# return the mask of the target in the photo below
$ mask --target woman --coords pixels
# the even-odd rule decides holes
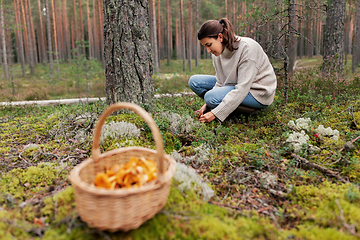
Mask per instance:
[[[206,48],[208,53],[212,53],[213,64],[216,72],[216,76],[208,75],[194,75],[190,77],[188,85],[196,94],[204,99],[205,103],[198,111],[200,122],[210,122],[216,118],[223,122],[232,112],[246,113],[257,110],[267,108],[273,101],[277,84],[276,76],[273,68],[266,54],[258,43],[250,38],[236,36],[232,25],[228,19],[224,18],[219,21],[215,20],[208,20],[203,24],[198,32],[198,39]]]

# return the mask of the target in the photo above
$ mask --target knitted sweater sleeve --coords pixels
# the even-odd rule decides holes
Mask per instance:
[[[230,115],[241,103],[249,92],[253,81],[258,71],[256,67],[256,61],[249,59],[243,59],[245,60],[240,60],[237,69],[237,83],[234,89],[228,93],[219,105],[211,111],[220,121],[224,121],[228,115]]]

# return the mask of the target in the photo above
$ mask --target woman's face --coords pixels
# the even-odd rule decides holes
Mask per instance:
[[[222,45],[223,39],[223,35],[220,33],[216,39],[211,37],[206,37],[200,40],[200,43],[206,47],[208,54],[209,52],[217,56],[218,56],[223,52],[224,48],[223,43]]]

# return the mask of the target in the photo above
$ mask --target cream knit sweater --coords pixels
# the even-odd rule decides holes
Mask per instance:
[[[232,52],[227,48],[218,56],[212,55],[213,63],[215,68],[217,81],[214,87],[215,88],[228,85],[234,85],[235,89],[229,92],[218,106],[211,111],[219,120],[224,121],[228,115],[232,113],[241,103],[249,92],[250,92],[257,101],[264,105],[270,105],[273,101],[277,84],[277,79],[273,68],[266,54],[258,43],[251,38],[243,37],[236,37],[241,40],[235,43],[235,47],[239,48]]]

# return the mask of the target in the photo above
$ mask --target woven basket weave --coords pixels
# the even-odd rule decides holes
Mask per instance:
[[[89,227],[96,228],[100,230],[107,230],[112,232],[120,230],[125,231],[137,228],[146,221],[151,218],[164,207],[168,197],[172,178],[175,172],[176,166],[175,160],[170,156],[164,153],[163,141],[159,130],[156,124],[150,115],[143,109],[136,104],[128,103],[116,103],[108,107],[100,117],[95,129],[93,141],[92,156],[74,168],[70,173],[69,178],[74,188],[76,205],[77,210],[82,220],[87,223]],[[146,121],[152,132],[155,141],[156,151],[151,149],[140,147],[125,147],[100,154],[99,144],[101,129],[107,117],[114,111],[120,109],[128,109],[132,110]],[[131,157],[144,157],[152,160],[156,162],[158,170],[158,178],[138,188],[108,190],[95,187],[93,183],[97,172],[103,171],[105,166],[110,167],[116,163],[120,164],[128,162]]]

